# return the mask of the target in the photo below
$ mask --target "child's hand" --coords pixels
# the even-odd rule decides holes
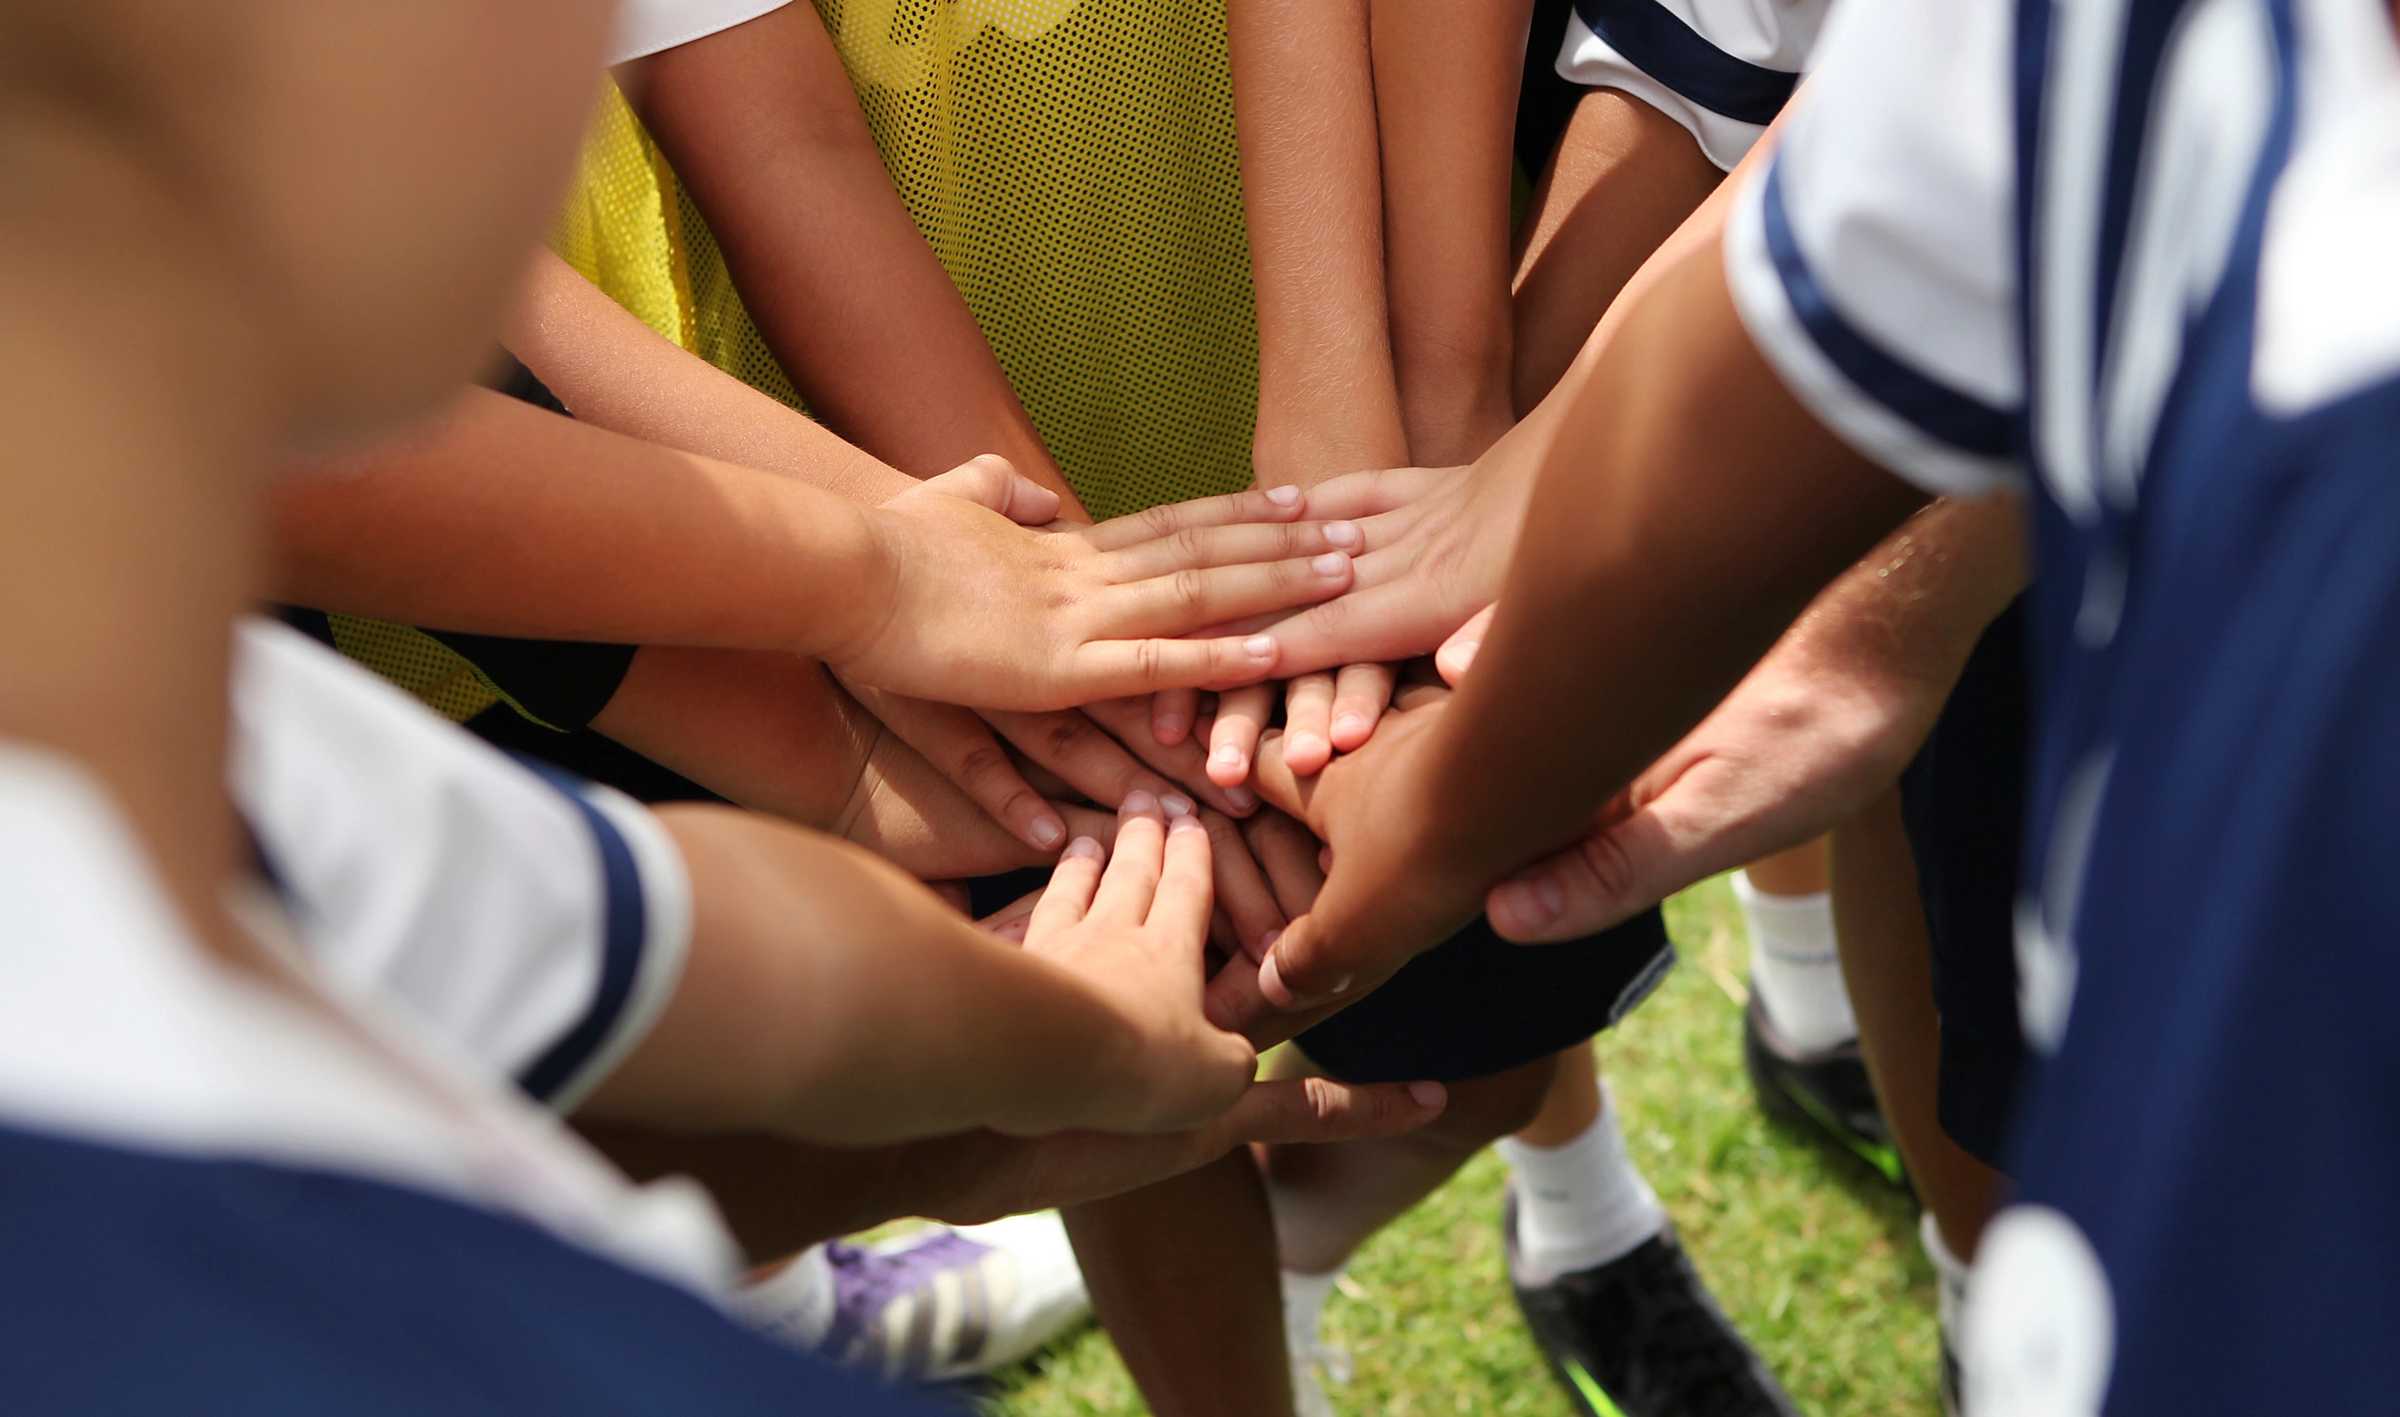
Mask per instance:
[[[1103,1130],[1150,1132],[1197,1125],[1222,1112],[1241,1097],[1255,1075],[1255,1053],[1240,1036],[1215,1029],[1203,1016],[1204,950],[1212,899],[1208,833],[1188,810],[1167,822],[1156,799],[1140,792],[1126,801],[1115,850],[1104,870],[1099,842],[1081,837],[1069,847],[1026,925],[1024,949],[1066,968],[1097,991],[1126,1022],[1128,1045],[1118,1057],[1097,1058],[1088,1077],[1061,1080],[1061,1086],[1087,1088],[1092,1108],[1080,1124]]]
[[[1322,601],[1349,588],[1357,529],[1345,523],[1296,523],[1300,494],[1251,493],[1166,507],[1098,526],[1039,534],[1011,523],[1026,498],[1056,499],[1014,474],[1004,460],[986,455],[896,497],[871,513],[876,583],[861,587],[861,605],[823,657],[853,683],[981,707],[1050,710],[1176,686],[1231,687],[1264,679],[1277,665],[1277,642],[1266,634],[1179,638],[1215,626]]]
[[[1440,848],[1440,830],[1417,808],[1425,783],[1425,748],[1450,696],[1439,684],[1405,684],[1370,742],[1313,777],[1300,778],[1282,762],[1282,735],[1271,735],[1261,748],[1257,782],[1268,803],[1296,815],[1328,845],[1329,873],[1313,904],[1281,934],[1254,969],[1234,960],[1210,985],[1210,1017],[1222,1027],[1242,1029],[1263,1046],[1368,993],[1409,960],[1475,915],[1488,880],[1471,879]]]

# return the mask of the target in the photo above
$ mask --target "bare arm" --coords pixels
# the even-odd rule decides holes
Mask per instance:
[[[627,65],[620,73],[631,101],[711,225],[750,314],[800,392],[829,425],[893,465],[922,477],[981,453],[996,452],[1063,497],[1072,519],[1088,521],[1014,394],[976,323],[895,192],[830,38],[811,6],[790,5],[741,25]]]
[[[1260,481],[1310,483],[1356,468],[1396,465],[1409,459],[1391,355],[1383,256],[1382,185],[1366,0],[1231,0],[1227,17],[1247,221],[1252,249],[1258,314],[1260,381],[1256,458]]]
[[[1335,843],[1336,872],[1310,921],[1280,939],[1260,978],[1270,998],[1307,1003],[1334,996],[1337,981],[1371,982],[1474,910],[1494,880],[1582,835],[1593,812],[1704,717],[1822,587],[1923,501],[1920,494],[1869,464],[1801,409],[1752,345],[1735,312],[1714,240],[1673,260],[1627,313],[1621,330],[1563,382],[1539,436],[1504,440],[1491,457],[1530,457],[1539,479],[1479,662],[1450,709],[1394,743],[1363,810],[1411,829]]]
[[[536,254],[505,327],[504,342],[582,422],[671,448],[796,477],[865,504],[878,504],[908,487],[914,478],[837,437],[831,430],[659,336],[546,248]],[[915,469],[918,477],[943,470]]]
[[[1381,148],[1386,270],[1392,353],[1412,463],[1453,467],[1476,459],[1512,423],[1510,193],[1514,158],[1512,140],[1531,9],[1530,0],[1495,0],[1464,7],[1435,0],[1373,0],[1371,22],[1374,101]]]
[[[1229,1107],[1249,1083],[1254,1060],[1246,1046],[1200,1018],[1201,959],[1208,908],[1208,845],[1196,822],[1170,832],[1153,799],[1130,809],[1105,877],[1093,842],[1068,855],[1018,949],[978,930],[917,883],[866,853],[778,822],[719,807],[670,807],[658,813],[689,867],[695,909],[692,950],[680,986],[657,1024],[586,1106],[593,1117],[701,1130],[764,1128],[823,1142],[881,1142],[987,1127],[1023,1134],[1087,1127],[1151,1132],[1198,1124]]]

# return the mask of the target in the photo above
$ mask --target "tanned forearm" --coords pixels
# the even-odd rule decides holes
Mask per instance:
[[[637,441],[481,389],[471,390],[428,426],[282,480],[272,503],[279,559],[278,598],[324,609],[475,633],[817,653],[855,630],[875,556],[865,510],[846,499],[787,477]]]
[[[1029,1133],[1083,1125],[1097,1106],[1122,1104],[1131,1029],[1074,975],[975,929],[923,886],[864,851],[787,824],[728,808],[680,806],[658,812],[689,867],[695,908],[692,949],[680,986],[657,1025],[586,1107],[594,1118],[701,1130],[758,1127],[817,1141],[850,1144],[892,1141],[988,1126]]]
[[[1256,447],[1261,481],[1309,484],[1349,470],[1405,464],[1409,458],[1392,361],[1383,258],[1382,184],[1365,0],[1230,0],[1227,22],[1258,317],[1260,382]]]
[[[791,476],[865,504],[878,504],[913,485],[915,478],[835,436],[829,429],[664,339],[552,253],[544,249],[535,256],[505,330],[504,341],[580,421],[663,446]],[[944,466],[917,470],[925,475],[944,470]]]
[[[1550,401],[1567,400],[1537,438],[1509,438],[1491,456],[1537,457],[1540,478],[1490,635],[1452,710],[1438,727],[1424,820],[1440,854],[1487,881],[1577,837],[1593,811],[1701,719],[1823,586],[1923,501],[1920,495],[1860,457],[1805,412],[1778,380],[1739,324],[1713,240],[1691,250],[1665,268],[1591,363],[1571,373]]]
[[[812,7],[793,5],[624,68],[628,96],[709,222],[752,317],[801,394],[830,426],[898,468],[926,477],[987,451],[1006,456],[1026,475],[1061,493],[1073,520],[1088,520],[1022,408],[978,326],[894,189],[834,47]]]
[[[1512,422],[1510,207],[1514,131],[1531,0],[1490,0],[1464,8],[1438,0],[1375,0],[1372,9],[1373,88],[1381,148],[1388,300],[1393,357],[1412,462],[1429,466],[1457,466],[1480,455]]]

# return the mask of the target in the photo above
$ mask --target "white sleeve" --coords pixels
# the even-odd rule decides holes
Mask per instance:
[[[306,950],[335,988],[377,998],[518,1083],[540,1102],[567,1111],[648,1031],[678,982],[690,935],[689,883],[680,855],[648,810],[612,791],[516,761],[453,726],[341,656],[281,625],[249,620],[238,629],[234,679],[233,795]]]
[[[733,27],[784,6],[791,0],[619,0],[618,23],[608,62],[613,65],[670,49]]]
[[[1688,130],[1709,160],[1724,171],[1734,167],[1789,100],[1811,57],[1830,0],[1615,0],[1576,0],[1554,68],[1563,79],[1583,87],[1617,89],[1639,99]]]
[[[2018,419],[2025,383],[2019,348],[2013,108],[2010,89],[2012,7],[2001,0],[1841,0],[1828,24],[1809,83],[1767,169],[1740,194],[1725,239],[1728,279],[1744,325],[1789,387],[1822,421],[1869,457],[1936,494],[1975,494],[2018,479]]]

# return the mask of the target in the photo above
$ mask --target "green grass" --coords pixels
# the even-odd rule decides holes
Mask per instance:
[[[1914,1203],[1853,1161],[1837,1157],[1760,1117],[1740,1066],[1739,1029],[1745,952],[1731,892],[1717,880],[1670,901],[1667,914],[1684,959],[1667,984],[1601,1045],[1602,1060],[1632,1148],[1716,1293],[1806,1412],[1828,1416],[1934,1413],[1936,1351],[1930,1270],[1915,1241]],[[1505,1417],[1568,1417],[1569,1412],[1520,1323],[1504,1280],[1496,1225],[1504,1169],[1487,1152],[1359,1254],[1327,1313],[1327,1337],[1351,1352],[1355,1375],[1331,1394],[1341,1412],[1388,1417],[1441,1414]],[[1145,1410],[1105,1337],[1088,1329],[1003,1381],[988,1409],[997,1417],[1130,1417]]]

